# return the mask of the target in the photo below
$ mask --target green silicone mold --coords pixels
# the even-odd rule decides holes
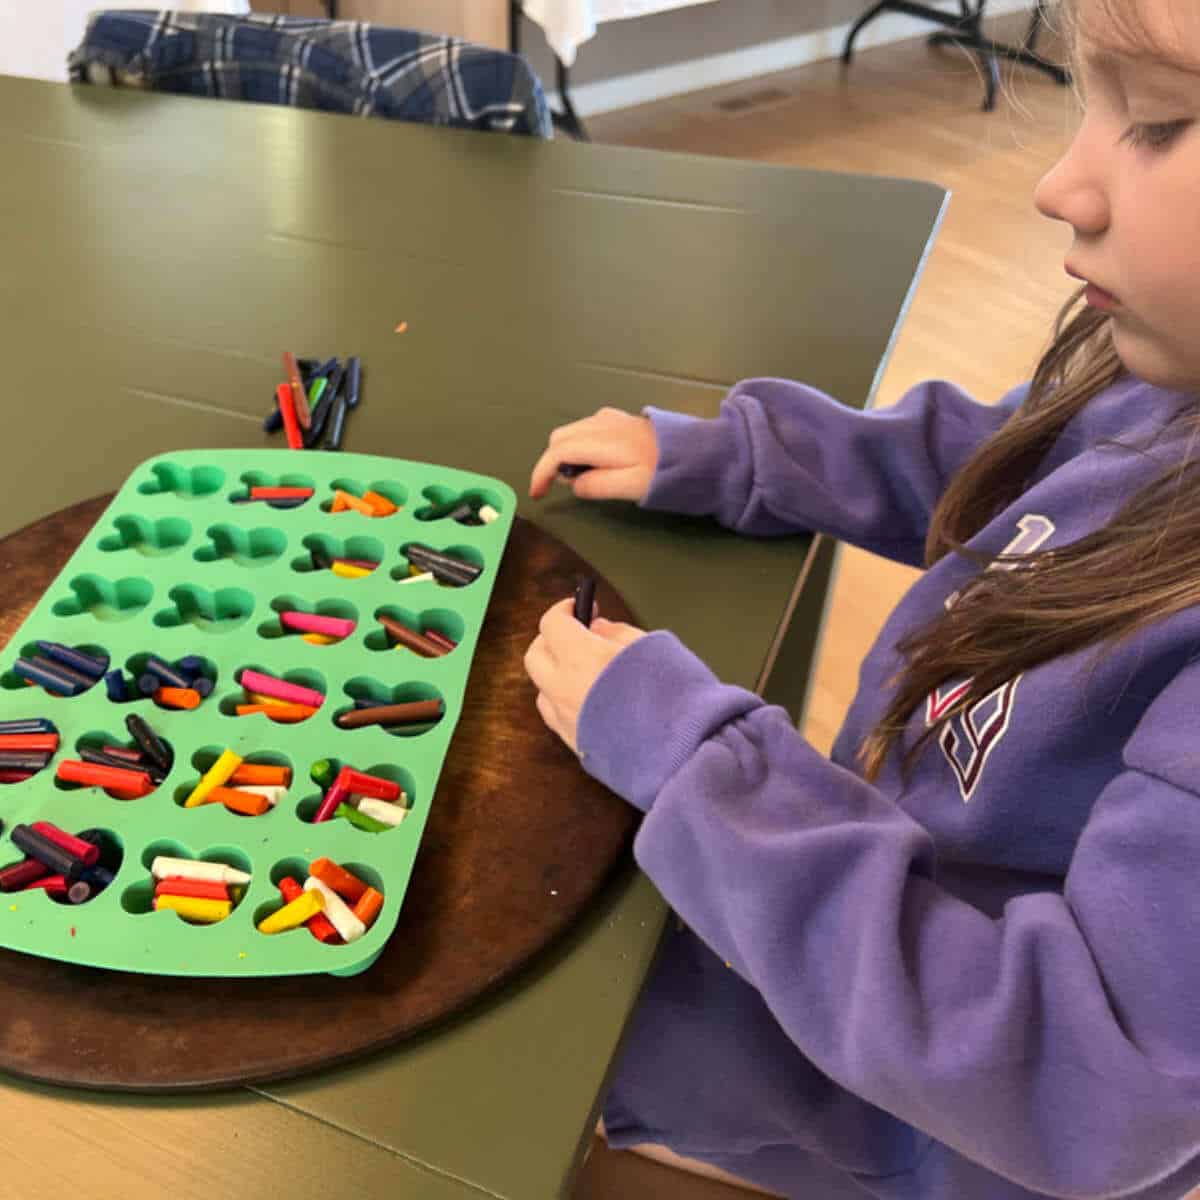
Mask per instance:
[[[24,858],[8,837],[13,824],[47,820],[72,833],[98,827],[123,855],[113,883],[84,904],[61,903],[39,890],[0,894],[0,945],[13,950],[103,968],[164,975],[249,977],[320,973],[352,975],[369,967],[403,919],[403,901],[448,746],[460,714],[471,662],[517,504],[513,490],[499,480],[432,464],[371,456],[282,450],[215,450],[167,454],[139,465],[8,644],[0,661],[0,721],[42,716],[55,722],[62,741],[48,767],[24,782],[0,785],[0,863]],[[172,662],[191,654],[203,659],[216,688],[194,711],[167,710],[149,700],[111,702],[102,682],[73,698],[22,685],[11,666],[39,638],[108,655],[111,669],[137,664],[150,652]],[[324,855],[383,892],[383,910],[363,937],[346,945],[325,946],[303,928],[264,936],[256,923],[283,904],[277,881]],[[131,801],[55,779],[56,764],[83,746],[132,745],[123,722],[130,711],[140,714],[174,751],[173,768],[153,794]],[[150,862],[158,854],[220,861],[249,872],[252,880],[229,917],[212,925],[189,924],[173,911],[154,911]],[[323,789],[309,777],[314,762],[327,759],[401,783],[411,811],[398,826],[372,833],[341,819],[311,823]],[[225,747],[252,762],[291,765],[294,779],[284,800],[260,817],[241,816],[216,803],[185,809],[181,801]],[[316,715],[295,725],[276,722],[262,714],[232,715],[242,696],[238,673],[248,666],[320,691],[327,697]],[[364,697],[387,703],[433,698],[444,701],[444,717],[431,727],[339,729],[333,718]],[[401,585],[409,570],[402,547],[417,541],[480,564],[483,573],[465,588],[423,581]],[[442,633],[459,645],[436,660],[392,649],[376,616],[381,613]],[[278,613],[287,608],[357,620],[355,632],[335,645],[315,645],[282,630]],[[378,491],[404,507],[388,517],[328,511],[335,488]],[[252,485],[310,483],[315,495],[300,507],[276,510],[261,502],[237,503]],[[485,498],[501,515],[488,525],[470,526],[429,516],[454,497]],[[375,558],[380,568],[356,579],[313,568],[311,549],[349,558]]]

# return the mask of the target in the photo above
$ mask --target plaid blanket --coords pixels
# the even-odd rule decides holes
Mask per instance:
[[[356,22],[267,15],[232,16],[228,15],[124,10],[92,13],[81,45],[68,56],[71,81],[123,84],[185,94],[212,96],[551,138],[551,120],[540,80],[522,57],[447,37]]]

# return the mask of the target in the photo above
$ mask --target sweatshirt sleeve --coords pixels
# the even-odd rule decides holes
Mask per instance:
[[[1200,756],[1195,749],[1194,715],[1200,695],[1200,664],[1188,668],[1151,704],[1124,750],[1124,769],[1097,797],[1074,854],[1063,891],[1021,895],[996,920],[939,888],[931,835],[876,788],[817,753],[793,728],[785,712],[742,689],[722,684],[672,634],[656,631],[624,649],[606,668],[584,702],[578,735],[585,768],[647,813],[635,842],[636,859],[680,917],[761,994],[787,1035],[820,1070],[849,1090],[1025,1189],[1055,1197],[1114,1198],[1136,1193],[1200,1153],[1200,906],[1196,902],[1200,839]]]
[[[921,565],[930,516],[949,480],[980,443],[998,429],[1024,400],[1029,385],[1015,389],[995,405],[980,404],[950,383],[934,381],[912,388],[895,406],[863,412],[841,404],[811,387],[782,379],[753,379],[740,383],[724,398],[717,418],[703,419],[651,407],[643,410],[655,426],[660,460],[642,507],[710,517],[742,533],[765,536],[818,531],[910,565]]]

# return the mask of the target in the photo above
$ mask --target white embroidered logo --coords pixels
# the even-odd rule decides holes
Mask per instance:
[[[945,725],[937,740],[956,777],[963,803],[969,802],[978,784],[989,756],[1001,740],[1009,725],[1016,688],[1022,676],[1018,676],[1000,686],[952,718],[946,720],[945,715],[968,689],[971,679],[967,678],[940,685],[927,699],[926,722],[927,728],[943,721]],[[1040,548],[1055,531],[1055,526],[1046,516],[1028,513],[1018,521],[1019,534],[1001,551],[1004,556],[1028,555]],[[988,569],[1012,569],[1017,563],[992,563]],[[959,598],[956,591],[944,602],[948,609]]]

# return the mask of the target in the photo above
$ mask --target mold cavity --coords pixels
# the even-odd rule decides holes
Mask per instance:
[[[192,585],[181,585],[171,589],[168,596],[172,603],[171,607],[159,611],[153,618],[154,624],[160,628],[175,628],[189,624],[204,632],[213,633],[226,633],[241,626],[251,615],[254,605],[254,596],[241,588],[226,588],[211,592],[206,589]]]
[[[219,468],[210,466],[184,467],[168,462],[160,462],[151,467],[151,478],[138,485],[139,494],[150,496],[159,495],[171,495],[182,500],[198,499],[216,493],[224,483],[225,473]]]
[[[198,562],[205,563],[228,561],[247,568],[261,567],[275,561],[287,548],[287,536],[275,528],[261,527],[246,530],[225,523],[207,527],[205,534],[208,541],[194,552],[193,558]]]
[[[113,532],[100,539],[97,546],[101,551],[110,553],[131,550],[147,557],[160,557],[173,553],[189,540],[192,530],[190,523],[183,519],[174,517],[154,520],[135,515],[123,515],[114,521]]]
[[[72,594],[59,599],[53,606],[53,615],[64,618],[88,614],[98,620],[110,622],[127,620],[136,615],[148,604],[153,593],[153,586],[148,580],[138,577],[129,577],[113,581],[91,574],[74,577],[68,584]]]
[[[378,726],[394,736],[403,737],[419,736],[433,728],[445,715],[444,698],[439,690],[428,682],[412,681],[391,687],[369,677],[356,677],[346,684],[344,690],[354,704],[337,709],[333,721],[340,729],[349,730]]]

